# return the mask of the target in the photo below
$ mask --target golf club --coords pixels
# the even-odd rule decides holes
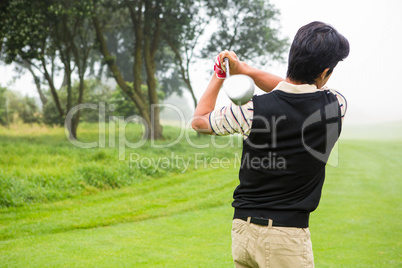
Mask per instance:
[[[226,78],[223,84],[223,87],[227,95],[231,100],[235,104],[240,106],[245,104],[250,101],[254,94],[254,87],[255,89],[254,81],[249,76],[241,74],[235,75],[230,76],[229,59],[227,58],[224,59],[225,64],[226,74]]]

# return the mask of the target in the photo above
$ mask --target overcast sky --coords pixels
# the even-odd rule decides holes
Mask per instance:
[[[345,61],[338,64],[327,86],[338,90],[344,94],[348,101],[348,110],[345,122],[349,124],[388,121],[397,121],[402,122],[402,90],[399,80],[402,75],[402,1],[398,0],[369,1],[359,0],[343,0],[333,1],[311,0],[270,0],[281,11],[280,22],[282,26],[282,34],[292,40],[297,30],[303,25],[316,20],[322,21],[332,25],[349,40],[351,48],[350,55]],[[30,75],[25,75],[14,83],[10,84],[13,74],[11,67],[0,66],[0,85],[9,87],[20,91],[31,96],[38,96]],[[206,69],[213,67],[202,63],[193,67],[192,78],[194,88],[198,98],[202,95],[210,77]],[[270,72],[284,77],[286,73],[286,65],[279,66],[275,64],[265,69]],[[218,105],[224,105],[228,100],[221,91]]]
[[[381,1],[347,0],[329,1],[307,0],[302,1],[294,0],[275,0],[271,1],[281,10],[281,21],[284,33],[292,38],[300,26],[315,20],[323,21],[332,25],[349,40],[351,48],[349,57],[338,65],[327,86],[338,89],[347,97],[349,106],[347,118],[352,122],[389,121],[402,119],[402,89],[399,82],[402,72],[402,0],[387,0]]]

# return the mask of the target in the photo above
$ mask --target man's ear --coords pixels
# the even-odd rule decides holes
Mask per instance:
[[[326,77],[327,78],[328,75],[330,75],[329,70],[331,69],[327,68],[320,74],[320,77],[323,81]]]
[[[326,84],[332,73],[332,71],[330,71],[330,68],[326,68],[322,73],[318,75],[317,79],[315,81],[315,85],[318,87],[316,88],[320,88],[322,87]]]

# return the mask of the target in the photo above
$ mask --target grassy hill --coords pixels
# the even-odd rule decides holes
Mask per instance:
[[[119,160],[118,148],[106,148],[83,149],[75,147],[67,141],[62,129],[37,127],[36,128],[0,129],[0,185],[0,267],[233,267],[230,250],[231,207],[232,193],[238,182],[237,177],[236,154],[241,151],[240,139],[219,138],[213,141],[208,137],[197,138],[194,133],[185,134],[183,140],[169,148],[154,148],[150,142],[139,148],[127,148],[124,160]],[[401,185],[402,141],[342,139],[339,143],[338,156],[339,162],[336,167],[328,166],[322,199],[319,208],[312,214],[310,223],[316,267],[400,267],[402,263],[400,257],[402,236],[401,231]],[[81,140],[93,141],[98,139],[99,133],[97,126],[85,124],[81,131]],[[173,143],[178,136],[178,128],[165,127],[166,139],[157,145]],[[135,140],[140,130],[135,127],[128,129],[127,139]],[[164,159],[169,163],[180,163],[180,157],[188,162],[187,168],[184,164],[161,165]],[[160,161],[157,168],[151,163],[152,159]]]

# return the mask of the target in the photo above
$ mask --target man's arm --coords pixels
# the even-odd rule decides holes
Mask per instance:
[[[342,124],[347,110],[347,101],[345,97],[338,91],[333,89],[329,89],[329,91],[333,93],[337,98],[339,105],[341,114],[341,118]]]
[[[220,60],[222,63],[224,58],[228,58],[229,62],[230,70],[231,74],[244,74],[250,76],[254,81],[257,86],[261,89],[266,92],[270,92],[277,86],[279,82],[284,81],[284,79],[280,77],[258,69],[250,66],[246,63],[239,60],[236,54],[232,51],[224,51],[219,54]]]
[[[210,134],[210,135],[214,134],[210,124],[209,119],[210,113],[214,110],[219,91],[222,86],[224,80],[216,77],[215,72],[212,77],[206,90],[200,100],[195,110],[194,117],[192,123],[192,128],[196,131],[205,134]]]
[[[240,69],[239,73],[247,75],[251,77],[254,81],[257,86],[258,87],[262,90],[266,92],[271,92],[280,82],[284,81],[284,79],[280,77],[267,72],[261,70],[250,66],[244,62],[240,62]]]
[[[205,134],[217,134],[211,126],[210,118],[211,112],[214,112],[217,97],[224,80],[220,78],[214,73],[206,90],[197,105],[192,123],[192,128],[196,131]],[[224,62],[224,58],[229,58],[230,70],[232,74],[244,74],[250,76],[254,81],[257,86],[266,92],[270,92],[276,87],[279,82],[284,81],[284,79],[275,75],[269,73],[250,66],[244,62],[240,62],[234,52],[224,51],[219,54],[219,58],[220,62]],[[236,106],[240,110],[242,117],[236,116],[236,112],[231,108],[230,112],[241,130],[242,128],[242,122],[248,124],[247,119],[241,121],[235,119],[244,117],[244,113],[241,107],[240,108]],[[234,126],[230,131],[225,131],[229,134],[232,134],[231,131],[238,132],[237,125],[230,123],[232,122],[230,117],[224,117],[228,124]],[[211,120],[218,120],[215,116]],[[225,116],[221,114],[219,118]],[[222,70],[225,71],[224,65]]]

